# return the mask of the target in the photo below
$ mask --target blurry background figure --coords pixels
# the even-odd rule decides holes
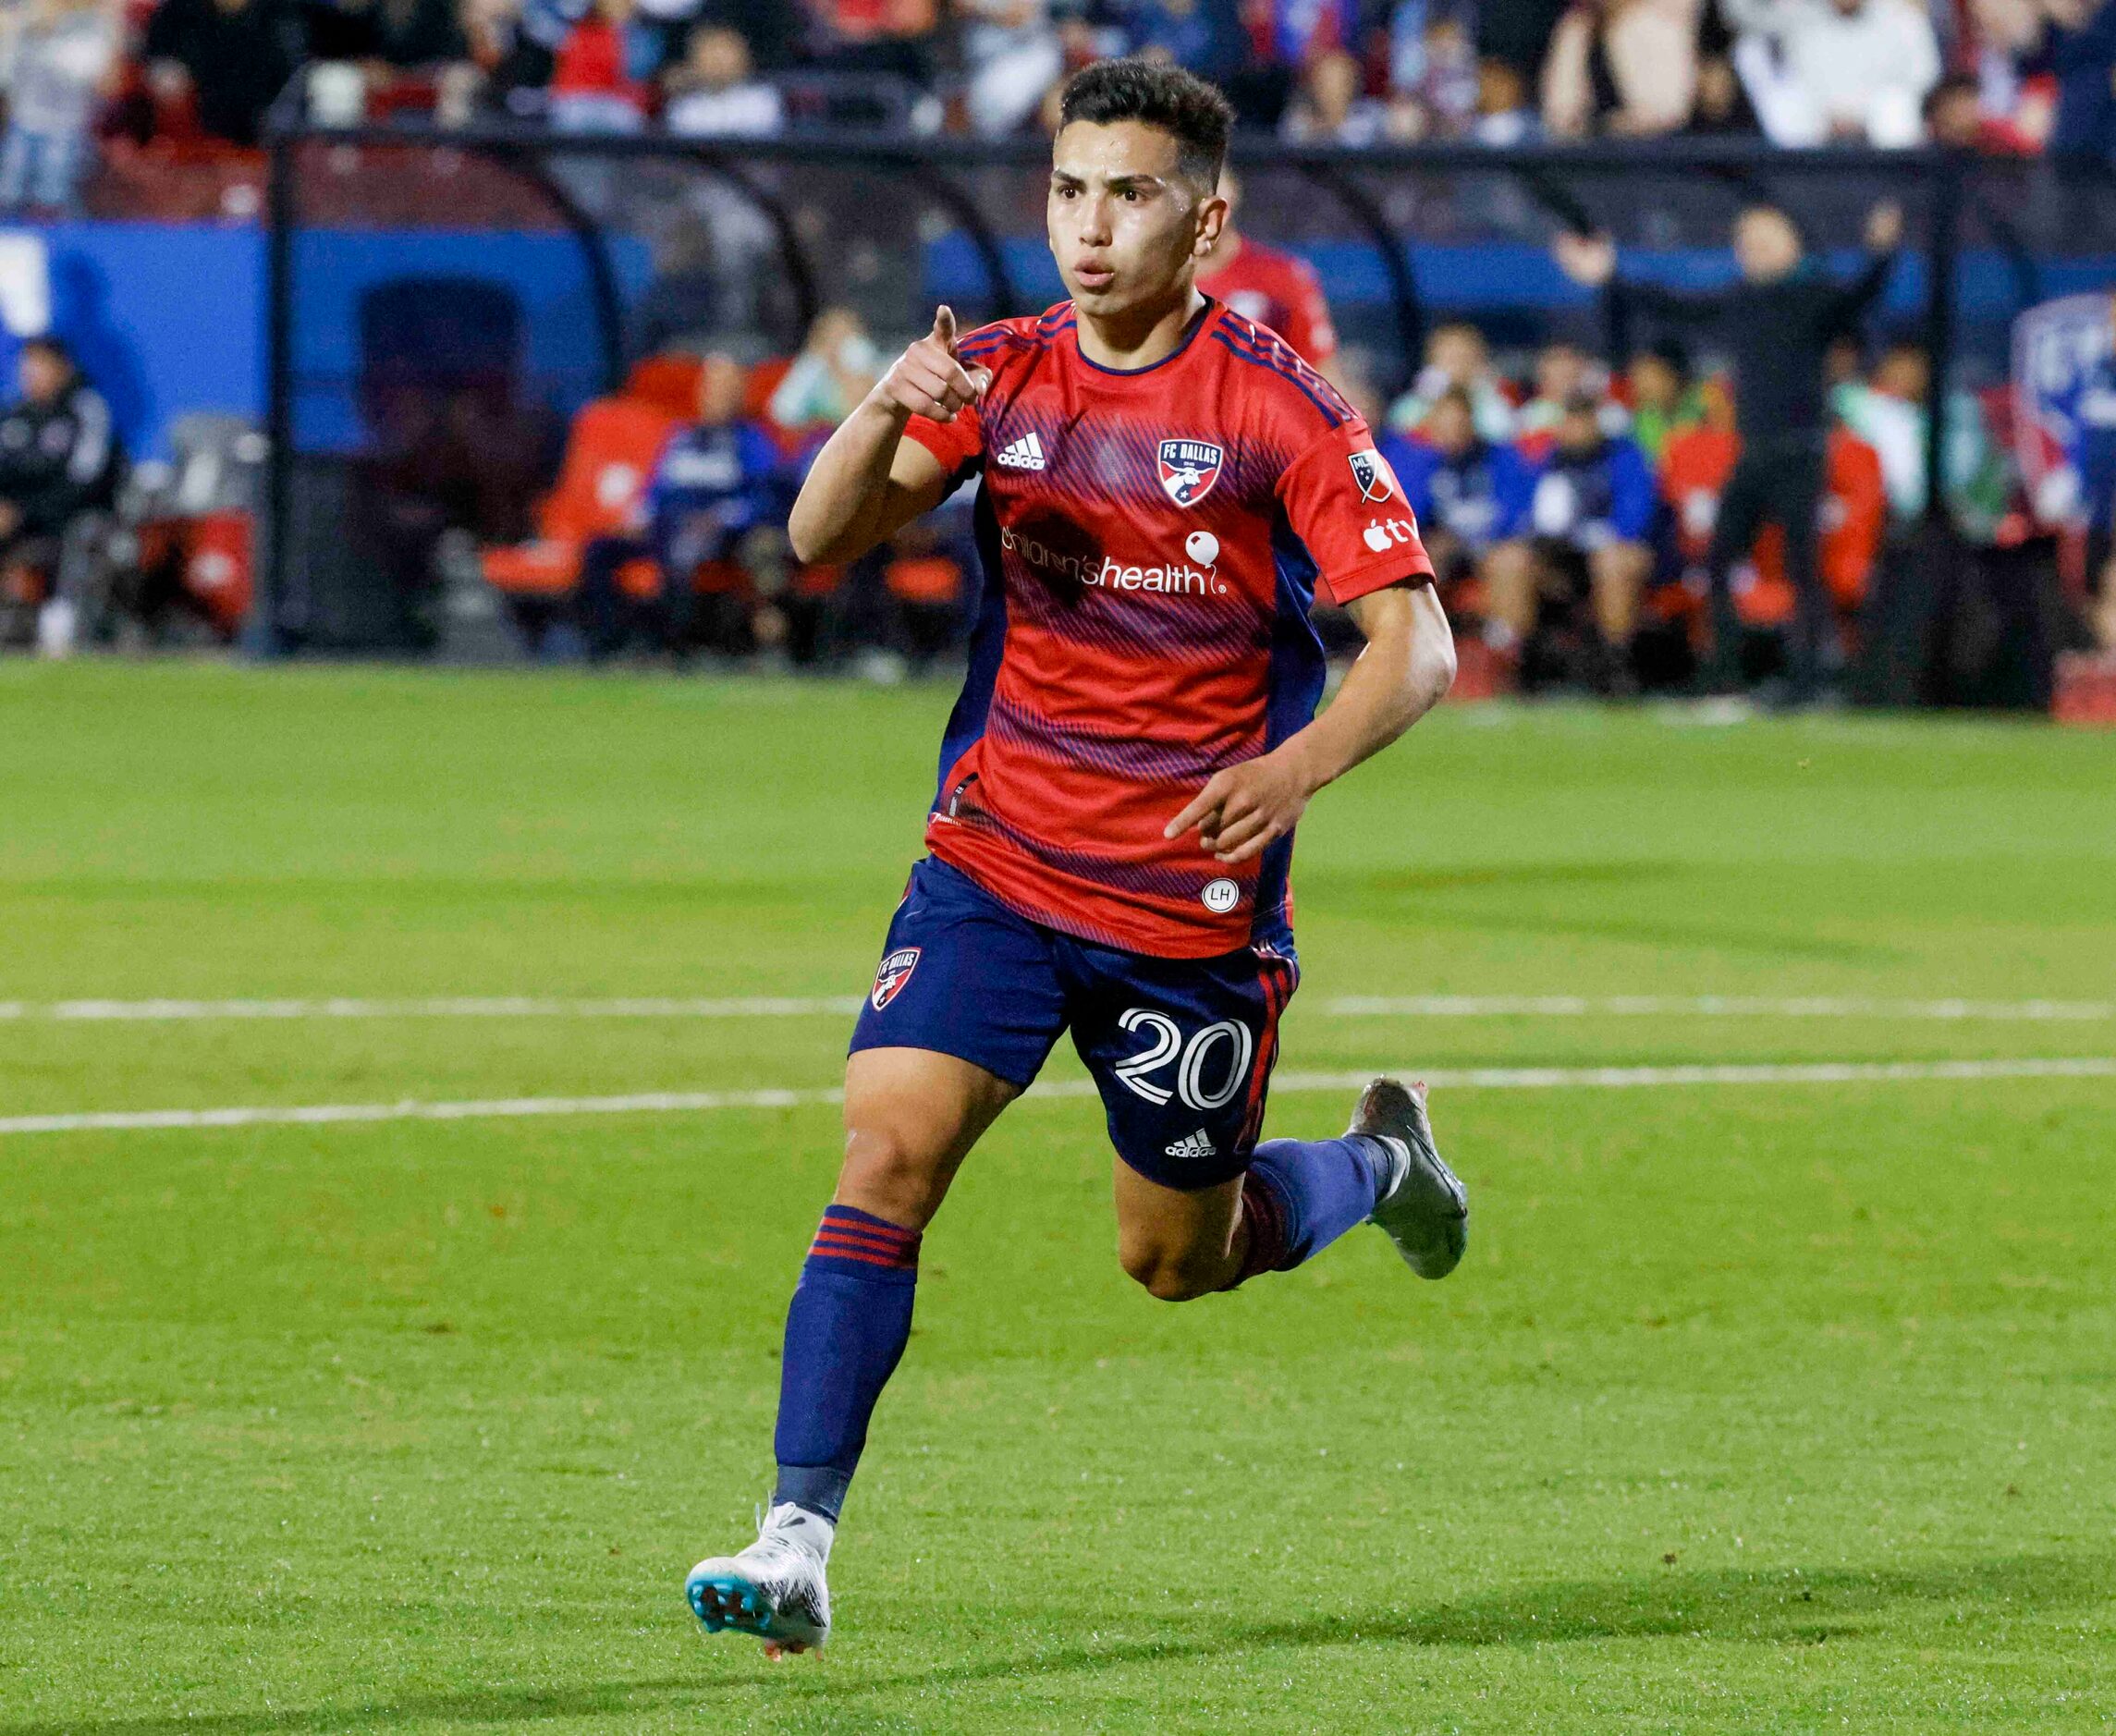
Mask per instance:
[[[1785,533],[1787,571],[1797,603],[1788,658],[1791,702],[1806,703],[1819,693],[1829,606],[1818,567],[1816,517],[1823,490],[1827,415],[1825,362],[1832,340],[1853,326],[1884,288],[1903,231],[1900,208],[1877,205],[1868,215],[1866,238],[1872,256],[1864,273],[1847,285],[1805,269],[1803,242],[1792,220],[1777,207],[1757,204],[1741,214],[1732,238],[1742,282],[1725,292],[1682,293],[1617,278],[1617,251],[1607,238],[1562,235],[1553,250],[1561,267],[1577,280],[1623,298],[1629,308],[1708,331],[1731,359],[1741,454],[1720,502],[1708,561],[1713,634],[1710,685],[1730,691],[1739,681],[1743,632],[1729,582],[1731,566],[1744,556],[1764,522],[1777,523]]]
[[[593,658],[612,657],[644,627],[665,650],[680,657],[696,644],[723,654],[744,654],[759,645],[758,619],[782,587],[786,565],[783,527],[791,498],[778,449],[764,427],[745,415],[746,372],[736,357],[715,352],[703,359],[696,422],[676,432],[662,452],[642,500],[643,520],[636,536],[598,538],[583,550],[578,603],[582,632]],[[774,643],[784,632],[769,630],[762,637]]]
[[[1410,390],[1388,408],[1388,424],[1401,432],[1413,432],[1424,424],[1443,392],[1458,387],[1468,396],[1479,438],[1491,443],[1510,441],[1515,433],[1516,410],[1498,384],[1482,331],[1466,322],[1453,322],[1435,327],[1426,337],[1424,362]]]
[[[842,306],[823,309],[812,323],[803,348],[770,397],[769,417],[780,429],[795,434],[838,423],[862,401],[879,375],[882,358],[858,312]]]
[[[365,66],[376,85],[386,85],[392,70],[432,69],[464,59],[470,49],[454,0],[333,0],[305,8],[306,53],[312,60],[353,62]]]
[[[18,23],[6,90],[7,121],[4,142],[0,142],[0,208],[35,207],[50,213],[71,212],[92,149],[92,128],[99,103],[112,83],[119,38],[117,20],[107,0],[31,0]]]
[[[2116,6],[2100,0],[2043,0],[2049,23],[2047,50],[2058,84],[2057,107],[2048,148],[2053,156],[2105,165],[2116,161]]]
[[[664,117],[668,131],[689,137],[768,137],[777,134],[784,126],[784,102],[777,86],[754,77],[750,47],[739,31],[717,25],[698,29],[690,40],[686,57],[668,71],[664,81],[669,96]]]
[[[1830,402],[1845,427],[1873,447],[1879,459],[1892,524],[1900,536],[1925,517],[1928,495],[1926,458],[1932,371],[1925,349],[1914,342],[1900,341],[1888,346],[1868,380],[1855,376],[1833,387]],[[1957,391],[1948,396],[1942,453],[1947,502],[1957,528],[1975,541],[1988,541],[2009,504],[2009,478],[2002,456],[1993,444],[1982,408],[1972,394]]]
[[[653,96],[650,80],[657,69],[662,37],[650,24],[637,18],[633,0],[593,0],[589,11],[570,28],[556,51],[549,88],[549,114],[553,125],[565,131],[630,133],[642,129]]]
[[[85,516],[108,507],[114,498],[124,463],[107,405],[99,394],[80,379],[67,348],[55,338],[42,336],[24,342],[18,361],[18,397],[0,418],[0,642],[25,643],[34,631],[37,611],[52,593],[65,544]]]
[[[1487,59],[1480,62],[1476,120],[1473,123],[1472,137],[1477,142],[1500,148],[1539,141],[1541,134],[1540,117],[1529,101],[1530,85],[1517,67],[1504,60]]]
[[[1648,460],[1658,467],[1670,440],[1680,430],[1704,422],[1706,414],[1704,391],[1692,378],[1688,351],[1679,341],[1665,339],[1633,354],[1625,372],[1631,397],[1630,434]]]
[[[300,28],[292,14],[268,0],[163,0],[149,20],[144,43],[151,83],[165,104],[190,105],[200,129],[209,137],[246,147],[258,143],[263,115],[288,83],[303,54]]]
[[[1364,147],[1390,138],[1393,115],[1388,103],[1364,93],[1364,71],[1357,57],[1343,48],[1330,48],[1314,55],[1304,68],[1300,84],[1281,120],[1280,132],[1287,140]]]
[[[953,0],[961,29],[961,42],[967,77],[966,104],[971,127],[979,134],[998,135],[1016,131],[1034,115],[1063,72],[1063,55],[1047,0]]]
[[[1546,58],[1542,84],[1542,112],[1545,129],[1551,137],[1565,139],[1604,134],[1614,137],[1646,137],[1678,130],[1689,122],[1695,96],[1699,0],[1578,0],[1560,19]]]
[[[1526,511],[1519,516],[1516,535],[1492,551],[1485,565],[1487,613],[1486,640],[1498,653],[1518,659],[1525,685],[1552,679],[1581,684],[1605,695],[1626,696],[1638,691],[1631,654],[1642,594],[1654,565],[1650,535],[1657,496],[1653,473],[1631,439],[1604,433],[1597,397],[1583,390],[1565,402],[1548,453],[1528,477]],[[1583,631],[1573,620],[1583,597],[1591,606],[1591,626]]]
[[[1379,443],[1417,520],[1451,616],[1463,606],[1456,593],[1481,574],[1484,560],[1500,542],[1516,534],[1529,505],[1531,479],[1528,468],[1511,445],[1487,440],[1478,430],[1470,392],[1451,383],[1441,391],[1413,437],[1391,432]]]
[[[1575,342],[1560,337],[1546,344],[1536,353],[1534,375],[1535,395],[1516,412],[1513,424],[1515,436],[1531,453],[1538,456],[1576,399],[1586,398],[1596,403],[1597,417],[1606,434],[1623,434],[1629,422],[1623,409],[1609,397],[1608,367]]]
[[[1840,141],[1899,147],[1919,142],[1923,130],[1921,105],[1942,71],[1939,45],[1930,17],[1917,0],[1720,0],[1730,18],[1743,32],[1734,61],[1767,136],[1777,144],[1798,147]]]
[[[1257,240],[1239,230],[1241,188],[1238,176],[1229,168],[1222,177],[1218,190],[1230,203],[1229,214],[1218,240],[1198,274],[1198,287],[1237,312],[1274,330],[1305,361],[1330,377],[1339,342],[1320,279],[1313,266],[1296,255]]]
[[[1388,23],[1388,77],[1391,114],[1388,135],[1392,139],[1458,139],[1468,134],[1477,111],[1479,79],[1474,43],[1465,18],[1434,0],[1396,0]]]

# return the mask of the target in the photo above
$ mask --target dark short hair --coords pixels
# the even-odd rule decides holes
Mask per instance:
[[[1100,61],[1076,73],[1066,84],[1060,102],[1060,127],[1079,121],[1104,126],[1131,119],[1170,134],[1179,143],[1179,169],[1185,177],[1209,189],[1216,186],[1225,160],[1235,112],[1217,87],[1180,67],[1132,58]]]
[[[64,339],[53,334],[40,334],[23,339],[19,347],[23,354],[32,350],[42,351],[68,369],[76,366],[72,351]]]

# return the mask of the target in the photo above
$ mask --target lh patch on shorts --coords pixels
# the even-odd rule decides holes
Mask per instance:
[[[884,1009],[897,996],[912,974],[921,955],[919,947],[899,948],[888,954],[879,967],[871,996],[871,1004],[877,1012]]]

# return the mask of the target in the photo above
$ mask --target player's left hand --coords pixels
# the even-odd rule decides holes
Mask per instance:
[[[1315,792],[1303,767],[1281,749],[1214,774],[1193,801],[1165,828],[1164,837],[1171,839],[1194,827],[1202,848],[1229,866],[1248,861],[1293,829]]]

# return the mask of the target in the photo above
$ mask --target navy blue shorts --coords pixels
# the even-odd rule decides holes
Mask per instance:
[[[1148,957],[1077,939],[1018,915],[950,864],[931,858],[919,862],[889,929],[880,970],[856,1025],[850,1050],[902,1045],[953,1055],[1022,1087],[1034,1080],[1059,1035],[1068,1030],[1101,1095],[1112,1144],[1128,1166],[1156,1183],[1185,1191],[1215,1186],[1242,1173],[1259,1135],[1282,1012],[1299,980],[1290,931],[1229,954],[1197,960]]]

